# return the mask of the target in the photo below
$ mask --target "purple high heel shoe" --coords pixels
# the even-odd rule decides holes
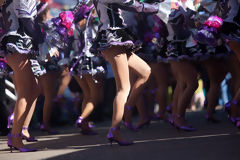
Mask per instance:
[[[169,122],[169,125],[170,123],[173,127],[174,125],[173,117],[174,116],[170,115],[167,121]]]
[[[54,135],[59,134],[59,132],[55,130],[51,129],[46,129],[44,125],[45,124],[41,124],[40,126],[40,130],[43,132],[46,132],[50,135]]]
[[[125,116],[123,122],[124,122],[123,125],[128,129],[131,131],[135,131],[133,132],[137,131],[136,126],[135,128],[131,122],[126,122],[125,120]],[[125,107],[125,111],[123,112],[129,111],[127,112],[132,112],[132,108],[131,107],[126,105]],[[125,112],[124,114],[126,114]]]
[[[79,116],[75,123],[76,127],[81,128],[82,124],[84,118],[80,116]]]
[[[163,120],[165,122],[169,121],[168,120],[168,115],[167,117],[166,113],[162,112],[160,112],[156,114],[156,119],[159,120]]]
[[[36,149],[32,149],[23,147],[22,148],[18,148],[12,145],[11,140],[11,138],[16,138],[21,137],[21,134],[9,134],[8,136],[8,140],[7,144],[10,148],[10,152],[12,153],[13,149],[18,150],[21,152],[33,152],[38,151]]]
[[[110,142],[111,147],[112,145],[112,143],[115,142],[120,146],[128,146],[134,144],[133,142],[122,142],[116,139],[113,134],[112,132],[116,130],[119,130],[119,128],[114,127],[110,128],[110,129],[107,135],[107,138]]]
[[[21,134],[23,140],[26,140],[28,142],[34,142],[39,141],[33,136],[28,137],[23,134],[23,131]],[[23,127],[22,130],[28,130],[28,127]]]
[[[14,114],[13,113],[9,115],[8,119],[8,123],[7,127],[8,129],[12,128],[14,118]]]
[[[214,116],[209,116],[211,115],[207,114],[206,113],[205,118],[207,121],[207,122],[211,122],[215,124],[220,123],[220,120],[216,119]]]
[[[179,125],[174,122],[174,119],[173,122],[173,126],[179,130],[187,131],[188,132],[194,131],[197,129],[195,128],[190,125]],[[183,116],[178,115],[172,115],[179,119],[184,117],[181,117]]]
[[[172,108],[173,104],[172,103],[170,104],[166,107],[166,111],[171,114],[172,112]]]
[[[128,122],[124,122],[123,124],[125,127],[126,128],[130,130],[131,131],[135,131],[133,132],[139,131],[135,128],[137,127],[134,127],[132,123]]]
[[[98,133],[92,130],[90,126],[89,129],[83,129],[82,125],[84,122],[84,118],[80,116],[79,117],[76,121],[75,125],[77,126],[75,127],[81,128],[81,131],[80,132],[84,135],[98,135]]]
[[[239,103],[235,100],[231,100],[231,101],[225,104],[224,107],[226,108],[224,108],[228,115],[228,119],[234,124],[238,123],[236,122],[239,121],[240,121],[240,117],[235,117],[231,116],[231,110],[232,104],[236,105]]]
[[[239,119],[236,123],[236,127],[240,129],[240,121]]]
[[[151,123],[151,119],[149,117],[145,122],[140,124],[135,127],[137,130],[141,129],[145,126],[149,127],[150,123]]]

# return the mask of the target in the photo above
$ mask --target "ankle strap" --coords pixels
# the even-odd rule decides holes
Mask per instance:
[[[118,127],[111,127],[110,130],[111,131],[121,130],[120,129],[119,125]]]
[[[232,100],[231,102],[236,105],[239,103],[235,100]]]
[[[13,134],[9,133],[8,136],[8,137],[15,138],[21,137],[21,136],[20,132],[19,134]]]
[[[14,120],[14,114],[12,113],[9,117],[10,120]]]
[[[127,105],[126,104],[125,108],[130,111],[132,110],[132,107]]]
[[[77,118],[82,120],[85,119],[81,116],[80,116]]]
[[[22,130],[28,130],[28,127],[24,126],[23,125]]]
[[[157,92],[157,88],[155,88],[151,90],[151,94],[155,94]]]

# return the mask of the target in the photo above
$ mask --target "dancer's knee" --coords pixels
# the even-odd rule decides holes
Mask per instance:
[[[128,96],[130,92],[130,84],[128,87],[122,88],[118,90],[116,95],[119,97],[121,97],[125,99],[127,99]]]
[[[146,70],[142,73],[141,74],[140,79],[144,82],[145,82],[149,79],[151,72],[151,68],[150,67],[146,68]]]

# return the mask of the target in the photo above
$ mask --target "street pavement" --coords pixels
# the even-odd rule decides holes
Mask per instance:
[[[121,131],[126,138],[134,141],[134,145],[125,147],[121,147],[116,144],[110,145],[106,138],[106,134],[111,123],[112,122],[108,121],[97,123],[95,129],[99,134],[94,136],[85,136],[80,134],[79,130],[73,126],[66,126],[55,128],[61,133],[57,135],[47,135],[37,130],[30,132],[40,141],[32,143],[25,143],[28,148],[37,148],[38,152],[26,153],[21,153],[17,151],[10,153],[6,144],[7,140],[6,137],[0,137],[0,160],[38,160],[42,159],[51,160],[240,160],[240,130],[233,126],[227,118],[226,114],[220,109],[216,114],[217,118],[221,120],[221,123],[215,124],[207,122],[204,118],[204,112],[187,112],[187,119],[197,130],[193,132],[186,132],[178,130],[166,122],[160,121],[155,121],[151,122],[150,126],[144,128],[138,132],[132,132],[122,127]]]

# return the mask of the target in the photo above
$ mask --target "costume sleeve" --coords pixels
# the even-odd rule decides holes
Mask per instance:
[[[36,7],[38,3],[37,4],[36,0],[13,0],[13,5],[14,11],[15,13],[18,18],[27,18],[34,19],[34,16],[38,15],[37,14],[37,9]]]
[[[152,14],[157,14],[159,18],[160,18],[166,23],[167,23],[169,15],[171,12],[171,2],[174,0],[166,0],[162,2],[158,3],[148,4],[150,3],[145,3],[134,0],[102,0],[103,3],[107,4],[117,4],[120,9],[130,11],[139,13]]]
[[[112,4],[113,4],[117,5],[120,9],[129,11],[133,12],[142,13],[157,13],[158,11],[158,3],[152,4],[145,3],[136,1],[137,0],[110,0]]]
[[[124,6],[128,6],[133,4],[133,2],[134,4],[136,0],[99,0],[100,3],[107,4],[118,4]]]
[[[37,22],[35,22],[35,18],[37,14],[37,10],[36,5],[37,7],[37,2],[34,0],[14,0],[13,4],[14,8],[14,11],[19,20],[19,24],[30,37],[32,37],[34,45],[36,46],[40,43],[43,43],[43,36],[41,30],[41,29]]]

